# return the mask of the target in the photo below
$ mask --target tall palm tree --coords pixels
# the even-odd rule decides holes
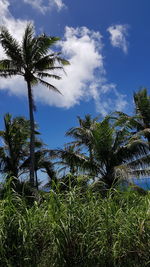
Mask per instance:
[[[30,182],[33,187],[34,185],[34,144],[35,140],[34,133],[34,113],[35,107],[34,103],[33,96],[32,86],[39,83],[43,85],[56,92],[60,93],[58,89],[50,83],[42,79],[49,78],[60,79],[61,77],[53,73],[54,70],[59,70],[63,68],[63,65],[68,64],[68,62],[60,57],[60,53],[53,53],[49,54],[51,46],[55,44],[60,38],[55,37],[51,37],[44,34],[37,36],[35,36],[34,28],[32,24],[28,24],[25,31],[21,44],[17,42],[5,27],[1,28],[0,38],[0,42],[4,50],[7,57],[6,59],[0,60],[0,76],[5,78],[14,76],[18,75],[22,75],[27,85],[28,95],[29,108],[30,124],[31,133],[30,140]],[[54,63],[59,63],[57,65]]]

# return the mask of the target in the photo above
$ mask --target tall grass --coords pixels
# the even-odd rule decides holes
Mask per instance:
[[[39,201],[35,201],[32,207],[28,207],[25,200],[14,191],[10,189],[5,196],[0,202],[0,266],[19,266],[24,267],[33,266],[43,267],[56,266],[60,267],[67,266],[92,266],[150,266],[150,193],[144,196],[140,196],[135,192],[121,192],[117,191],[113,192],[110,191],[107,198],[103,198],[88,191],[83,194],[80,190],[74,189],[67,193],[51,192],[47,194]]]

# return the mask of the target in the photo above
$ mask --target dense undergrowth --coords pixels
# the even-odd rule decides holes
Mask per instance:
[[[150,266],[150,194],[141,197],[137,192],[122,192],[111,190],[105,198],[93,193],[89,191],[82,193],[77,187],[66,193],[53,192],[41,194],[32,206],[27,204],[26,200],[18,195],[14,190],[8,190],[4,197],[0,202],[0,266],[10,266],[15,267],[20,266],[24,267],[31,266],[47,267],[52,266],[84,266]]]

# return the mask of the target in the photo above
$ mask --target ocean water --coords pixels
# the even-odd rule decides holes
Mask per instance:
[[[130,182],[144,189],[145,190],[150,190],[150,178],[133,178],[129,180],[131,181]],[[127,180],[123,182],[121,186],[121,188],[128,187],[128,182]],[[44,192],[49,192],[50,190],[50,188],[43,187],[42,190],[46,191]]]
[[[142,178],[136,179],[138,178],[132,178],[133,183],[142,188],[146,190],[150,190],[150,178]]]

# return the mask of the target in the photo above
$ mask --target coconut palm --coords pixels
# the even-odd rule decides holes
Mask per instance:
[[[85,114],[85,119],[81,119],[79,116],[77,117],[79,122],[79,126],[77,127],[73,127],[67,131],[66,136],[69,136],[75,139],[75,140],[73,143],[77,146],[81,148],[82,147],[86,148],[89,154],[89,156],[92,163],[93,159],[93,153],[92,144],[93,134],[93,130],[98,119],[97,117],[95,118],[91,118],[91,115],[87,114],[86,116]]]
[[[0,172],[6,174],[8,178],[9,177],[13,176],[17,178],[18,178],[20,173],[21,169],[20,167],[22,163],[28,155],[29,151],[29,146],[30,126],[30,122],[23,117],[18,117],[12,118],[12,117],[8,112],[4,117],[4,130],[0,132],[0,136],[2,141],[2,145],[0,148]]]
[[[55,44],[60,38],[55,37],[51,37],[44,34],[37,36],[35,36],[34,28],[32,24],[28,24],[25,31],[21,44],[17,42],[5,27],[1,28],[0,38],[0,42],[4,50],[7,57],[6,59],[0,60],[0,77],[8,78],[14,76],[18,75],[22,75],[27,85],[29,106],[30,124],[31,133],[30,138],[30,182],[33,187],[34,183],[34,144],[35,140],[34,131],[34,114],[35,106],[33,96],[32,86],[39,84],[46,86],[50,89],[56,92],[60,93],[58,89],[46,80],[45,79],[49,78],[60,79],[61,77],[55,74],[53,70],[61,70],[65,64],[68,64],[68,62],[60,57],[60,53],[49,53],[51,46]]]
[[[93,141],[94,161],[95,167],[97,174],[106,184],[108,188],[118,181],[119,176],[117,177],[118,170],[125,170],[126,175],[128,173],[131,178],[132,175],[139,174],[144,175],[150,172],[147,168],[147,156],[149,149],[147,142],[141,139],[137,136],[131,134],[129,130],[125,126],[120,129],[115,129],[117,128],[111,126],[109,122],[108,117],[102,121],[103,122],[98,123],[93,131]]]
[[[150,173],[147,167],[147,161],[148,157],[147,154],[149,150],[147,142],[139,138],[139,136],[131,134],[128,128],[125,126],[121,128],[117,127],[111,125],[109,121],[109,117],[107,117],[101,122],[94,122],[94,126],[90,131],[89,139],[88,143],[84,142],[84,147],[90,145],[92,153],[92,162],[90,156],[91,155],[82,155],[82,161],[80,161],[80,165],[78,165],[78,162],[74,163],[74,166],[81,166],[89,172],[89,176],[94,178],[97,177],[97,179],[105,183],[107,188],[109,188],[119,180],[121,175],[124,173],[127,179],[127,173],[131,178],[131,175],[145,175],[145,173]],[[75,133],[75,141],[77,140],[77,136],[80,132],[80,129],[73,128],[73,133]],[[69,159],[74,158],[72,152],[72,157],[69,157],[69,153],[67,151],[67,156]],[[82,149],[83,142],[81,142],[81,147]],[[78,139],[80,141],[84,139]]]
[[[49,182],[49,184],[53,182],[52,181],[56,182],[57,179],[55,169],[54,171],[54,166],[51,160],[51,158],[49,154],[49,150],[43,148],[41,144],[41,148],[36,151],[35,152],[35,160],[34,169],[35,173],[36,187],[38,190],[38,184],[39,184],[38,180],[38,176],[37,174],[38,170],[42,170],[42,171],[47,173]],[[30,163],[30,157],[28,157],[23,163],[21,166],[22,169],[27,170],[29,169]]]
[[[135,93],[134,94],[134,98],[135,114],[132,116],[131,116],[122,112],[117,112],[113,113],[117,116],[111,116],[114,120],[115,118],[115,125],[118,126],[125,126],[131,130],[133,134],[137,134],[136,133],[140,136],[144,136],[148,141],[150,144],[150,96],[148,96],[148,93],[146,88],[142,89],[139,92]]]
[[[66,144],[68,145],[65,145],[64,149],[56,149],[50,150],[50,155],[52,159],[59,159],[53,163],[56,165],[61,166],[61,168],[59,169],[59,173],[60,172],[67,170],[73,175],[75,175],[82,170],[86,170],[88,168],[89,164],[89,158],[83,153],[82,153],[80,148],[78,148],[74,145]]]
[[[89,171],[90,171],[92,166],[90,165],[89,158],[84,154],[86,153],[82,153],[81,149],[74,144],[73,145],[67,144],[66,144],[63,149],[58,149],[50,150],[50,155],[52,159],[55,159],[53,166],[57,166],[58,179],[56,181],[54,185],[57,184],[59,188],[59,190],[64,191],[68,190],[73,187],[78,185],[79,186],[83,189],[87,188],[87,186],[89,179],[89,175],[87,175]],[[51,183],[48,183],[49,186],[51,186]]]

